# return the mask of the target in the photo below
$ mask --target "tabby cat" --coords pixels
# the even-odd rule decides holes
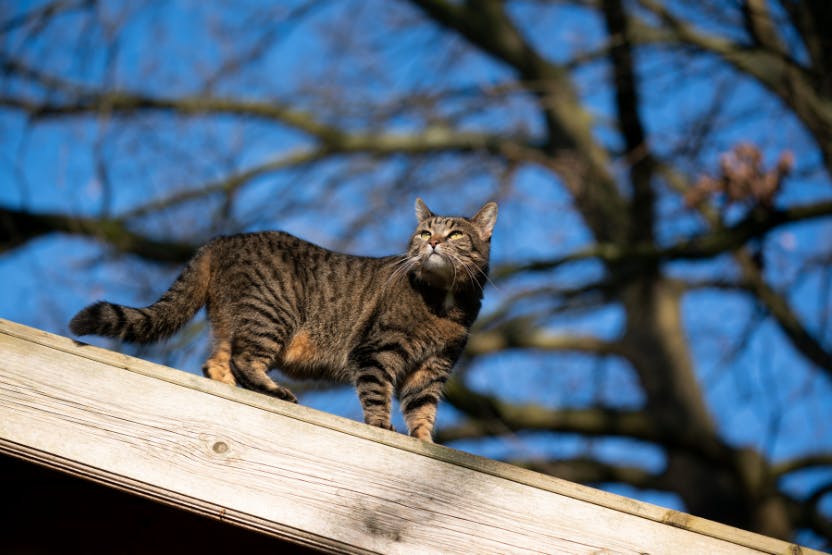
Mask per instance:
[[[489,201],[472,218],[435,216],[419,198],[416,202],[417,227],[405,255],[376,258],[349,255],[327,250],[282,232],[262,232],[220,237],[201,247],[172,286],[153,304],[145,308],[133,308],[101,301],[82,309],[68,325],[75,335],[95,334],[143,344],[173,335],[205,304],[212,329],[214,350],[202,368],[205,376],[230,384],[236,384],[292,402],[298,402],[291,391],[271,379],[266,372],[276,367],[292,378],[327,379],[355,384],[367,424],[393,430],[390,418],[392,395],[397,393],[410,435],[430,442],[439,396],[451,370],[463,350],[471,326],[479,311],[489,265],[490,241],[497,214],[497,204]]]

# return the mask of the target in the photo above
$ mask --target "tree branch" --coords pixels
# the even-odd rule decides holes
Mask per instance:
[[[608,263],[618,263],[626,261],[647,262],[656,261],[705,259],[740,248],[750,240],[759,238],[771,231],[783,225],[832,216],[832,201],[823,201],[815,203],[771,210],[752,210],[741,220],[733,225],[712,230],[665,247],[646,244],[627,246],[608,243],[599,243],[567,255],[553,259],[542,259],[520,264],[508,264],[496,267],[492,274],[494,279],[505,279],[517,273],[549,271],[565,264],[588,259],[598,259]]]
[[[539,328],[534,327],[527,319],[520,318],[511,320],[491,329],[476,332],[470,337],[466,350],[466,355],[472,357],[480,356],[510,349],[527,349],[549,351],[565,351],[582,352],[597,355],[623,354],[623,349],[616,341],[607,341],[596,337],[575,335],[559,335],[548,333]]]
[[[829,482],[817,488],[810,496],[806,502],[799,505],[802,510],[803,522],[819,534],[823,536],[832,544],[832,522],[823,512],[820,506],[821,500],[828,495],[832,494],[832,482]]]
[[[639,4],[655,15],[666,25],[664,30],[646,30],[655,40],[670,43],[678,42],[717,55],[740,71],[754,78],[788,105],[812,134],[823,156],[827,172],[832,173],[832,101],[809,71],[783,52],[776,49],[773,51],[764,45],[750,48],[720,37],[704,34],[678,18],[663,4],[654,0],[639,0]],[[825,30],[820,30],[819,34],[824,35]]]
[[[592,436],[622,436],[657,442],[661,439],[661,434],[653,420],[644,412],[600,408],[578,409],[552,409],[533,404],[514,404],[505,402],[494,396],[477,393],[462,385],[459,379],[449,381],[445,391],[446,400],[470,418],[463,423],[439,429],[436,440],[442,443],[464,439],[500,436],[519,431],[539,431],[582,434]]]
[[[524,78],[535,80],[543,74],[552,72],[556,68],[544,59],[526,40],[510,20],[504,9],[503,2],[492,0],[485,0],[474,2],[453,3],[442,0],[410,0],[435,21],[445,27],[456,31],[473,44],[481,48],[495,58],[518,70]]]
[[[107,93],[91,95],[75,101],[61,102],[41,102],[0,95],[0,106],[23,111],[34,119],[69,117],[99,114],[129,116],[148,111],[168,111],[185,116],[224,114],[258,118],[281,123],[313,137],[319,143],[318,154],[340,154],[369,153],[381,155],[396,154],[420,154],[441,151],[486,151],[509,158],[533,158],[540,147],[529,137],[508,137],[504,134],[459,131],[443,125],[434,125],[414,133],[348,132],[336,127],[322,123],[309,113],[271,103],[224,98],[197,96],[173,98],[157,98],[116,91]]]
[[[622,0],[602,0],[602,10],[612,45],[610,53],[614,76],[613,83],[615,89],[616,109],[620,132],[623,136],[626,150],[625,156],[630,166],[629,180],[633,191],[631,207],[629,238],[632,243],[653,242],[654,236],[654,213],[655,195],[652,185],[653,163],[640,115],[640,99],[635,75],[632,46],[632,33]]]
[[[826,373],[827,377],[832,378],[832,354],[817,340],[809,332],[803,325],[798,316],[792,309],[786,298],[774,290],[764,279],[761,273],[747,252],[737,252],[734,257],[738,264],[742,273],[743,280],[748,283],[750,289],[758,300],[773,317],[794,346],[810,361]]]
[[[742,4],[742,11],[746,29],[749,34],[756,45],[763,47],[782,56],[787,56],[788,54],[776,30],[771,18],[771,14],[766,0],[745,0]]]
[[[798,351],[827,374],[832,376],[832,354],[811,335],[794,312],[785,297],[777,292],[769,285],[748,252],[735,248],[733,256],[740,268],[741,278],[736,284],[736,288],[745,290],[753,294],[757,300],[772,316]],[[741,227],[748,240],[763,234],[780,225],[823,217],[832,214],[832,200],[778,210],[770,210],[759,207],[752,209],[744,219],[733,227]],[[721,228],[721,218],[711,205],[704,203],[697,207],[711,227],[717,230],[711,233],[723,234],[727,228]],[[673,173],[669,168],[663,168],[672,187],[683,194],[688,189],[677,174]],[[715,286],[731,286],[730,282],[711,282]]]
[[[663,484],[660,476],[638,467],[607,464],[587,457],[582,457],[564,460],[508,460],[510,464],[578,483],[588,484],[621,483],[627,484],[640,489],[662,489]]]
[[[281,122],[291,127],[315,136],[335,140],[341,135],[339,131],[319,122],[310,114],[280,105],[278,103],[203,96],[186,96],[175,98],[160,98],[137,94],[125,91],[113,91],[102,93],[88,93],[79,98],[62,102],[47,101],[41,102],[14,96],[0,96],[0,106],[19,110],[25,112],[33,119],[69,117],[92,114],[102,114],[128,116],[144,111],[166,111],[188,116],[211,114],[225,114],[258,118]]]
[[[47,22],[56,18],[61,14],[70,12],[76,10],[88,8],[92,3],[88,0],[66,1],[58,0],[41,6],[20,14],[0,23],[0,34],[8,33],[10,31],[26,25],[40,28]]]
[[[162,199],[154,200],[138,206],[121,214],[120,219],[125,220],[140,217],[193,200],[217,194],[232,194],[255,178],[287,168],[303,166],[320,160],[331,154],[327,151],[318,149],[296,151],[285,156],[231,175],[215,182],[206,184],[196,188],[176,192]]]
[[[798,32],[811,62],[810,65],[816,68],[814,75],[818,89],[825,91],[827,95],[832,94],[832,81],[828,78],[832,71],[832,39],[826,31],[832,26],[832,13],[829,9],[829,4],[823,0],[812,0],[801,2],[785,2],[781,5],[788,15],[793,26]]]
[[[590,436],[620,436],[651,442],[671,450],[680,450],[699,458],[725,465],[733,464],[734,456],[733,449],[715,438],[704,438],[694,430],[669,427],[649,413],[641,410],[631,411],[598,407],[579,409],[552,409],[534,404],[516,404],[503,401],[498,397],[472,391],[458,378],[449,381],[444,392],[446,400],[470,419],[458,425],[441,428],[436,435],[437,441],[443,443],[458,440],[502,436],[520,431],[531,431],[573,433]]]
[[[68,216],[59,214],[34,214],[29,212],[9,209],[0,207],[0,254],[7,252],[31,240],[47,234],[58,232],[85,236],[97,239],[124,253],[134,254],[150,260],[166,263],[182,263],[190,259],[198,246],[180,242],[155,240],[129,230],[122,220],[114,219],[100,219]]]
[[[544,58],[523,35],[506,12],[503,2],[496,0],[473,1],[453,3],[442,0],[410,0],[436,23],[461,36],[477,49],[488,54],[513,69],[537,98],[547,132],[547,143],[544,148],[548,155],[546,160],[540,160],[543,166],[557,173],[574,196],[576,205],[590,228],[599,240],[611,242],[627,234],[626,205],[609,170],[610,162],[608,153],[593,136],[592,117],[582,104],[565,68]]]
[[[772,470],[772,474],[778,479],[790,473],[816,467],[832,467],[832,453],[819,453],[796,458],[773,465]]]

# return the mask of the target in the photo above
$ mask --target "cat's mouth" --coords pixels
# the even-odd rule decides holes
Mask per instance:
[[[425,264],[436,265],[447,265],[449,262],[447,258],[443,255],[438,252],[434,251],[427,256],[425,260]]]

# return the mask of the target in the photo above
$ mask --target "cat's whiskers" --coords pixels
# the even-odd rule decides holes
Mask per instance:
[[[385,283],[385,286],[397,278],[403,273],[404,273],[409,266],[410,257],[404,256],[393,264],[393,270]]]
[[[488,283],[498,291],[498,292],[502,290],[497,285],[489,276],[487,271],[483,269],[478,265],[474,264],[476,271],[482,275],[487,283]]]
[[[456,283],[457,273],[457,267],[461,268],[465,272],[472,283],[479,285],[475,275],[469,266],[469,263],[464,260],[456,253],[449,252],[446,253],[453,263],[452,265],[454,272],[451,288],[451,290]],[[475,265],[472,260],[471,265]]]
[[[411,255],[405,255],[393,264],[394,268],[387,280],[384,282],[383,289],[385,289],[392,283],[398,279],[407,275],[410,271],[418,262]]]
[[[477,285],[482,290],[482,286],[479,280],[476,279],[476,272],[478,269],[474,263],[469,264],[465,264],[464,267],[470,278],[471,282]]]
[[[454,273],[454,278],[452,284],[452,288],[456,284],[457,272],[457,267],[459,267],[468,274],[468,271],[464,263],[457,254],[453,253],[449,253],[454,263],[453,265]]]
[[[453,253],[448,253],[449,256],[461,267],[465,270],[469,277],[471,282],[477,285],[482,291],[483,287],[477,277],[478,274],[483,276],[486,282],[491,284],[495,289],[499,290],[499,287],[490,279],[486,270],[481,267],[477,262],[469,257],[464,259],[460,256]]]

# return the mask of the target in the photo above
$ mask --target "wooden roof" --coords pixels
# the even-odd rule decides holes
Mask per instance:
[[[818,553],[792,544],[418,440],[182,372],[0,319],[0,452],[189,511],[315,549],[337,553],[652,553],[661,554]]]

